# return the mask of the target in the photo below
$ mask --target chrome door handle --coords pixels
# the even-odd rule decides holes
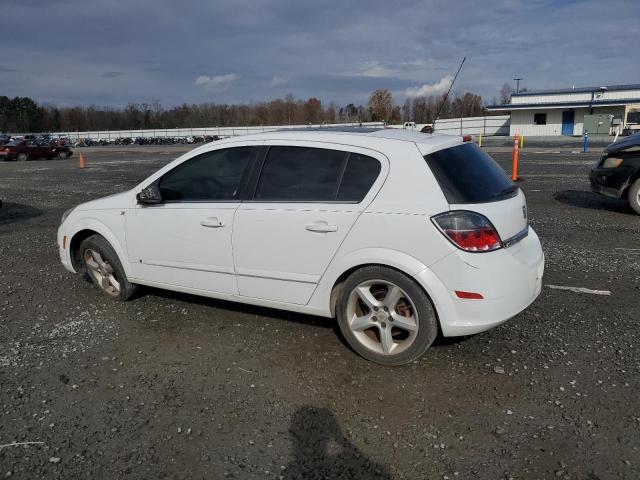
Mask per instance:
[[[305,227],[308,231],[324,233],[331,232],[336,232],[338,229],[337,225],[333,225],[329,224],[325,221],[320,221],[310,224],[306,225]]]
[[[200,225],[205,227],[214,228],[219,228],[224,226],[224,224],[216,217],[209,217],[200,221]]]

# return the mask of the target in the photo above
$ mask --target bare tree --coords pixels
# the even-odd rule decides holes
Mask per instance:
[[[499,92],[499,102],[502,106],[503,105],[509,104],[511,100],[511,96],[514,92],[513,88],[508,83],[504,83],[500,89]]]
[[[302,101],[290,94],[273,100],[246,104],[219,104],[213,103],[185,104],[164,108],[157,99],[150,102],[132,103],[120,108],[91,105],[87,106],[62,107],[46,104],[39,104],[28,98],[0,96],[0,131],[9,131],[13,133],[75,131],[155,129],[164,129],[198,127],[221,127],[245,125],[279,125],[344,121],[349,122],[385,121],[389,122],[414,121],[418,123],[431,123],[444,95],[407,99],[402,106],[394,106],[391,93],[384,88],[373,92],[366,107],[352,103],[339,107],[330,102],[325,108],[317,97]],[[449,118],[453,116],[477,116],[486,114],[481,97],[471,92],[447,98],[440,114],[441,118]]]
[[[373,121],[387,121],[391,120],[393,108],[393,102],[391,93],[386,89],[378,89],[371,94],[368,105]]]

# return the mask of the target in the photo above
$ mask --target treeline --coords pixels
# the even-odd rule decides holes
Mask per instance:
[[[385,121],[392,124],[410,120],[419,123],[432,123],[444,96],[442,95],[409,99],[401,106],[395,105],[389,90],[375,90],[366,105],[356,105],[336,106],[333,102],[325,105],[318,99],[313,97],[306,100],[297,99],[290,95],[270,101],[247,104],[219,104],[213,103],[187,104],[166,108],[158,102],[146,103],[131,103],[123,108],[93,106],[60,107],[38,104],[30,98],[0,96],[0,132],[22,133],[35,132],[154,129],[209,127],[312,124],[349,122]],[[441,111],[440,118],[449,118],[463,116],[478,116],[486,114],[481,96],[465,92],[448,98]]]

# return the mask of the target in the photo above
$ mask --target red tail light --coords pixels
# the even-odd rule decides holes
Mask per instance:
[[[476,253],[493,251],[502,247],[502,243],[499,235],[489,220],[482,215],[474,212],[466,211],[451,211],[432,217],[432,220],[444,235],[455,245],[462,250]]]
[[[463,142],[468,142],[472,141],[472,135],[468,135],[467,133],[467,135],[463,135]]]

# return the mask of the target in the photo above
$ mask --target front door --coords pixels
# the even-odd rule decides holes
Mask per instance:
[[[562,116],[562,135],[566,135],[569,136],[573,135],[574,131],[575,111],[563,111]]]
[[[155,181],[162,195],[163,203],[156,205],[138,205],[126,223],[127,248],[134,275],[137,279],[159,285],[176,286],[206,292],[237,294],[232,251],[232,234],[234,215],[240,204],[239,190],[254,147],[236,147],[210,151],[191,158],[180,164]]]
[[[365,197],[381,172],[381,162],[369,156],[326,148],[315,148],[299,145],[271,146],[261,163],[260,177],[255,180],[255,193],[240,206],[235,216],[233,244],[239,294],[244,296],[294,304],[306,304],[335,254],[365,206]]]

